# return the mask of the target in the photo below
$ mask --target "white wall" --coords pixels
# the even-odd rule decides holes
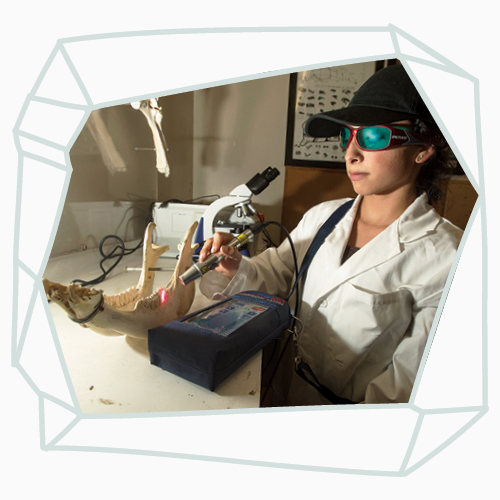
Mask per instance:
[[[288,99],[289,75],[284,75],[206,89],[194,92],[193,174],[193,197],[211,194],[227,195],[234,188],[249,181],[255,174],[263,171],[269,166],[277,168],[281,175],[271,183],[269,187],[251,200],[254,206],[265,215],[266,219],[281,222],[282,201],[285,175],[285,145]],[[277,230],[271,230],[272,234],[278,234]]]
[[[126,239],[140,238],[150,201],[185,200],[212,194],[226,195],[237,186],[248,182],[255,174],[263,172],[269,166],[277,168],[281,174],[266,190],[252,199],[253,205],[269,220],[281,222],[282,202],[285,173],[284,166],[289,77],[285,75],[222,86],[160,98],[159,102],[163,112],[163,128],[169,149],[168,158],[171,169],[170,177],[166,178],[155,170],[155,151],[136,151],[135,148],[153,148],[151,132],[143,115],[127,104],[103,109],[101,113],[118,153],[122,156],[127,166],[127,172],[110,173],[87,127],[83,129],[71,151],[73,172],[59,228],[52,251],[52,256],[80,250],[84,244],[88,249],[97,247],[102,237],[108,234],[117,234]],[[101,215],[106,206],[112,206],[114,211],[108,218]],[[273,227],[270,232],[276,242],[279,238],[279,230]]]
[[[117,235],[125,240],[134,240],[143,234],[149,205],[157,196],[157,183],[156,158],[152,135],[146,120],[140,111],[135,110],[129,105],[120,105],[101,109],[93,113],[102,125],[98,136],[106,139],[103,146],[99,147],[99,143],[93,137],[88,126],[83,127],[70,152],[72,174],[51,256],[89,249],[96,248],[105,235]],[[113,161],[107,161],[112,154]],[[114,166],[121,167],[115,170]]]

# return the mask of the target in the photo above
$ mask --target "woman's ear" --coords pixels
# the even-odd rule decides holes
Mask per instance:
[[[423,164],[427,161],[435,154],[436,150],[434,145],[429,145],[420,149],[415,159],[415,162],[419,164]]]

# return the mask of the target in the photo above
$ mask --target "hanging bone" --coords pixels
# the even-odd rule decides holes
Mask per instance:
[[[147,339],[148,331],[187,314],[191,307],[195,294],[195,284],[181,285],[178,278],[192,265],[192,256],[198,245],[191,242],[199,223],[194,222],[186,233],[179,247],[180,255],[172,277],[167,286],[152,293],[154,274],[153,268],[159,256],[167,250],[167,246],[160,247],[152,243],[152,236],[155,225],[151,222],[145,231],[142,272],[137,285],[115,295],[107,296],[100,290],[84,288],[77,284],[63,285],[51,282],[44,278],[43,283],[47,298],[63,309],[71,320],[100,334],[110,336],[125,335],[137,338]]]
[[[100,151],[103,161],[111,175],[113,175],[117,172],[127,172],[127,165],[116,148],[112,138],[104,122],[101,109],[95,109],[90,115],[86,123],[88,128]]]
[[[166,153],[168,148],[166,142],[162,129],[161,124],[163,116],[161,108],[158,104],[157,99],[153,98],[154,99],[133,102],[131,105],[134,109],[139,110],[143,113],[147,120],[149,126],[152,132],[156,154],[156,167],[158,171],[168,177],[170,172]]]

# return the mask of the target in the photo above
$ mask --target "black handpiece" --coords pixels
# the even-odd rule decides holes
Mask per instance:
[[[214,269],[226,257],[221,253],[220,253],[210,255],[205,261],[193,264],[188,270],[179,277],[180,282],[185,285]],[[240,248],[252,240],[254,235],[258,233],[268,225],[268,223],[254,225],[251,229],[246,230],[230,241],[227,245],[238,249]]]

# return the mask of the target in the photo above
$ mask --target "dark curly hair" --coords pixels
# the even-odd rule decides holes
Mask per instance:
[[[433,156],[423,164],[416,181],[417,194],[420,195],[426,192],[431,205],[441,199],[444,194],[442,186],[447,176],[451,175],[456,167],[456,159],[451,149],[448,145],[443,135],[437,126],[423,121],[417,118],[413,123],[414,131],[425,136],[429,136],[438,138],[440,143],[435,146],[435,152]]]

